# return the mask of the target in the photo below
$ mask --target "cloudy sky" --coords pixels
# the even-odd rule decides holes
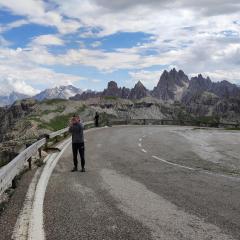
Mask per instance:
[[[189,75],[200,73],[208,75],[215,81],[226,79],[234,83],[240,84],[240,0],[200,0],[196,1],[188,0],[118,0],[114,1],[104,0],[31,0],[18,1],[14,0],[0,0],[0,95],[7,94],[12,90],[33,95],[40,90],[59,85],[73,84],[83,89],[91,89],[100,90],[104,88],[109,80],[116,80],[119,85],[131,87],[140,79],[150,90],[156,84],[163,69],[170,69],[174,67],[182,69]]]

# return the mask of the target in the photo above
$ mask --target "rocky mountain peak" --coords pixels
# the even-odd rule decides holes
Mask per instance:
[[[144,98],[150,95],[149,91],[146,88],[142,83],[141,81],[138,81],[135,85],[133,89],[131,90],[129,98],[132,99],[139,99]]]
[[[115,81],[111,81],[109,82],[108,83],[108,87],[106,88],[111,89],[118,89],[118,86],[116,82]]]
[[[189,85],[189,90],[193,92],[206,91],[210,88],[211,88],[212,82],[210,78],[209,77],[205,78],[200,74],[196,77],[192,77]]]
[[[144,87],[145,89],[145,87],[141,81],[139,80],[135,85],[135,87],[140,88]]]
[[[103,91],[102,95],[105,96],[121,97],[122,95],[121,87],[120,89],[115,81],[110,81],[109,83],[108,81],[108,85],[107,88]]]
[[[81,94],[82,92],[82,90],[71,85],[66,85],[68,86],[57,86],[53,88],[47,89],[41,92],[35,96],[33,97],[36,99],[40,101],[44,100],[45,99],[52,99],[56,98],[63,99],[68,99],[71,97],[76,95],[77,94]]]
[[[189,82],[188,76],[181,70],[178,71],[174,68],[169,72],[165,70],[161,76],[159,81],[157,85],[154,89],[152,93],[154,97],[167,101],[170,100],[181,100],[182,95],[188,86]]]

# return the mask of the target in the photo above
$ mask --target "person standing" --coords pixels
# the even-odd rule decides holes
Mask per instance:
[[[72,135],[72,147],[73,159],[74,167],[72,170],[72,172],[78,171],[78,152],[79,152],[81,160],[82,173],[83,172],[85,172],[85,153],[84,138],[83,129],[84,129],[83,125],[80,120],[80,117],[75,115],[71,118],[70,123],[69,131]]]
[[[95,122],[95,127],[99,127],[99,114],[97,111],[94,118]]]

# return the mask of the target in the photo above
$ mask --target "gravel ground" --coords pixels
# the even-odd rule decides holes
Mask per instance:
[[[23,175],[22,175],[21,179],[18,183],[17,187],[14,191],[14,193],[7,204],[5,209],[4,210],[0,215],[0,240],[10,240],[12,235],[13,231],[15,225],[19,214],[23,205],[28,188],[36,169],[27,172]]]

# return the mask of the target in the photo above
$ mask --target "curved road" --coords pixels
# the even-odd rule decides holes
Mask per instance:
[[[233,169],[239,169],[240,162],[239,133],[214,130],[193,130],[188,127],[159,127],[149,126],[143,127],[129,126],[127,127],[116,127],[96,130],[85,133],[86,143],[86,173],[76,172],[71,174],[72,162],[71,147],[68,147],[56,166],[49,181],[44,202],[44,224],[46,239],[102,239],[161,239],[166,240],[185,239],[219,239],[240,239],[240,178],[236,175],[232,177]]]

